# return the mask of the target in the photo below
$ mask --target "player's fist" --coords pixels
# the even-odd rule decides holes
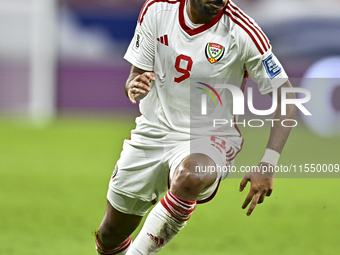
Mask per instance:
[[[155,76],[153,72],[145,72],[142,74],[138,75],[133,79],[129,82],[127,90],[130,101],[134,104],[136,104],[136,101],[142,99],[150,92],[151,88],[151,81],[155,81]]]

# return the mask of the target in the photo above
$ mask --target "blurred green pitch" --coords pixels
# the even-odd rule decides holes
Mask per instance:
[[[94,238],[90,233],[99,226],[105,209],[107,185],[113,168],[119,156],[124,138],[129,138],[130,131],[134,126],[134,117],[103,119],[80,119],[62,118],[45,128],[35,128],[22,122],[0,121],[0,255],[7,255],[52,255],[96,254],[94,246]],[[239,255],[252,254],[316,254],[340,254],[340,228],[339,179],[276,179],[273,194],[257,207],[251,217],[247,217],[241,207],[249,187],[242,194],[238,190],[240,179],[229,178],[223,182],[215,199],[207,204],[198,206],[186,227],[160,254],[198,255],[223,254]],[[339,163],[340,138],[325,139],[315,136],[301,126],[293,131],[279,163]],[[268,128],[242,130],[245,141],[244,148],[235,160],[237,165],[254,165],[261,159],[268,135]]]

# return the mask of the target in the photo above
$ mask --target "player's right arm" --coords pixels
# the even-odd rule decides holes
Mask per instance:
[[[149,72],[136,67],[136,66],[132,65],[131,67],[130,74],[126,82],[125,87],[125,92],[128,97],[133,104],[136,104],[136,100],[140,100],[142,99],[150,92],[151,88],[151,81],[155,81],[155,76],[153,72]]]
[[[130,73],[125,85],[125,90],[126,94],[132,103],[136,105],[136,101],[144,98],[149,92],[151,88],[151,81],[155,81],[155,76],[153,72],[154,68],[155,48],[156,37],[155,32],[155,23],[154,17],[158,11],[156,9],[157,5],[152,2],[146,2],[140,13],[134,36],[124,57],[127,61],[131,63],[131,68]]]

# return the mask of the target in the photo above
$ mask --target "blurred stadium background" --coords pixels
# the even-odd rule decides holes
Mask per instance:
[[[145,0],[0,0],[0,226],[0,254],[6,255],[17,254],[95,254],[92,232],[100,224],[105,208],[107,184],[123,143],[134,126],[134,117],[138,115],[138,108],[129,103],[125,96],[123,88],[130,66],[122,57],[133,34],[138,13]],[[338,202],[339,178],[278,178],[273,195],[248,218],[240,208],[246,194],[237,192],[239,179],[227,179],[215,199],[207,205],[198,207],[188,225],[160,254],[339,254],[340,207]],[[295,86],[301,86],[311,91],[312,99],[306,108],[313,109],[311,118],[299,118],[299,126],[294,129],[282,155],[281,164],[340,164],[340,1],[336,0],[234,0],[240,7],[257,21],[270,39],[275,53],[282,63]],[[244,128],[245,145],[237,160],[237,165],[254,165],[261,158],[268,134],[268,128],[254,129]],[[255,100],[260,108],[269,105],[257,94]]]

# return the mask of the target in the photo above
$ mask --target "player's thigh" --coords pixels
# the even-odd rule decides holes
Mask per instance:
[[[131,140],[125,140],[124,143],[123,150],[110,180],[109,185],[109,190],[121,195],[149,202],[158,200],[163,193],[167,190],[167,183],[168,169],[167,165],[164,161],[164,156],[166,153],[168,147],[171,148],[171,145],[166,144],[163,140],[151,138],[143,134],[136,134],[132,133]]]

